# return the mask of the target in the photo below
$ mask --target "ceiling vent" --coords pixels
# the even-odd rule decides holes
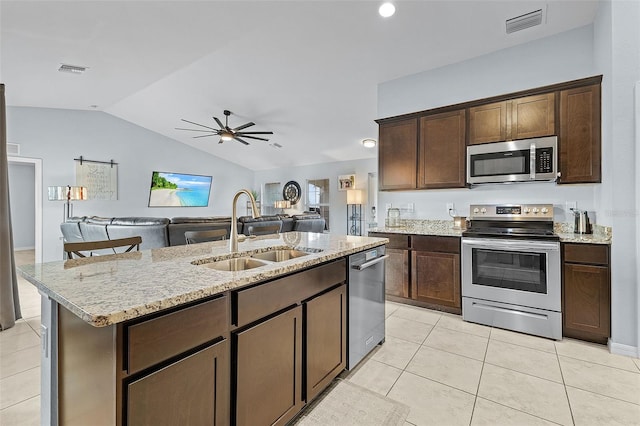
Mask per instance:
[[[86,71],[87,67],[70,65],[68,64],[61,64],[58,70],[58,71],[63,72],[75,74],[82,74]]]
[[[272,143],[268,145],[272,147],[275,148],[282,148],[283,146],[278,143]]]
[[[7,143],[7,155],[20,155],[20,146],[19,144],[11,143]]]
[[[522,30],[528,28],[542,24],[542,9],[540,9],[514,18],[506,20],[506,33],[508,34]]]

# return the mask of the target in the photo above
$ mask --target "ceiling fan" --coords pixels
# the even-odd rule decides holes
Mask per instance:
[[[224,110],[223,112],[225,116],[225,125],[216,117],[212,117],[221,128],[217,129],[187,120],[181,119],[182,121],[209,129],[207,130],[199,129],[175,128],[178,130],[182,130],[207,133],[207,134],[192,137],[194,138],[199,138],[213,136],[220,136],[219,144],[223,143],[224,141],[235,140],[246,145],[250,143],[242,139],[245,138],[266,141],[270,140],[262,137],[253,136],[251,135],[264,134],[274,134],[270,131],[252,131],[246,132],[242,130],[254,125],[256,123],[250,122],[234,128],[230,128],[228,124],[228,119],[231,114],[230,110]]]

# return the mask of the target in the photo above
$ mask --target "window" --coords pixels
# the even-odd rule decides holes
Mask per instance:
[[[329,211],[330,201],[330,190],[329,179],[307,180],[307,188],[308,200],[307,205],[309,211],[314,211],[320,214],[325,220],[326,226],[326,230],[330,230]]]
[[[262,215],[274,215],[281,212],[281,209],[276,209],[274,206],[275,201],[281,200],[283,199],[281,186],[280,182],[275,182],[271,183],[266,183],[264,187],[264,191],[262,207]]]

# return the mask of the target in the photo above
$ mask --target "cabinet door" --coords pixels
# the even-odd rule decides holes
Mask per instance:
[[[430,252],[420,251],[412,251],[412,272],[411,276],[412,290],[411,294],[413,299],[429,303],[455,308],[461,308],[460,279],[460,255],[451,253]]]
[[[132,382],[126,385],[125,393],[126,407],[125,411],[126,425],[157,425],[161,424],[188,425],[229,425],[229,354],[228,341],[224,340]]]
[[[609,268],[605,266],[586,265],[565,263],[564,272],[563,334],[567,336],[596,341],[604,344],[610,333],[610,293]]]
[[[302,307],[298,306],[236,334],[234,338],[236,353],[236,401],[235,414],[236,424],[240,426],[271,425],[285,425],[303,406],[301,395],[302,359]]]
[[[396,122],[379,124],[379,189],[383,190],[416,189],[417,161],[417,118],[413,118]]]
[[[389,256],[386,261],[385,268],[385,293],[393,296],[409,298],[409,251],[404,249],[393,249],[387,248],[386,253]]]
[[[425,116],[420,119],[419,165],[418,188],[459,188],[465,186],[465,156],[466,152],[465,137],[465,110],[450,112]]]
[[[481,105],[476,107],[472,107],[468,109],[469,115],[469,145],[503,141],[507,140],[507,102],[503,101],[485,105]]]
[[[336,376],[346,368],[346,349],[347,343],[346,336],[347,330],[346,315],[347,309],[346,284],[305,303],[306,317],[306,400],[309,401],[319,394]]]
[[[509,140],[522,139],[553,135],[555,134],[555,93],[524,97],[511,100],[511,134]]]
[[[559,146],[560,153],[559,160],[559,170],[561,174],[559,183],[596,183],[601,182],[601,148],[600,121],[601,113],[600,84],[573,89],[565,90],[560,93],[560,123]]]

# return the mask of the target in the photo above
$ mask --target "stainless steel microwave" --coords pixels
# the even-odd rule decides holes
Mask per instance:
[[[558,157],[557,136],[518,140],[467,146],[467,184],[540,181],[556,181],[558,169],[557,159]]]

